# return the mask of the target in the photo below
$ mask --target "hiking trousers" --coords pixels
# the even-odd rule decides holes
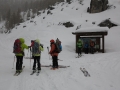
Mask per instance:
[[[91,47],[90,49],[90,53],[94,54],[94,47]]]
[[[58,57],[56,56],[52,56],[53,68],[58,68]]]
[[[78,56],[81,55],[81,48],[78,48]]]
[[[16,56],[17,60],[16,61],[16,70],[22,70],[23,58],[23,56]]]
[[[85,54],[88,54],[89,50],[89,48],[85,48]]]
[[[33,70],[36,70],[36,63],[37,65],[37,69],[40,70],[41,70],[40,57],[41,56],[34,56],[34,61],[33,66]]]

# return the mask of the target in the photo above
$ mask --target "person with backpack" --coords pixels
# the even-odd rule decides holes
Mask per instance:
[[[33,40],[31,45],[32,49],[32,53],[34,61],[33,65],[33,69],[32,69],[34,73],[36,70],[36,63],[37,65],[37,69],[38,71],[41,70],[41,64],[40,63],[41,51],[45,50],[43,48],[43,46],[41,46],[40,41],[39,39],[35,39],[37,40]]]
[[[89,48],[89,43],[87,42],[85,42],[84,46],[85,54],[88,54]]]
[[[56,43],[58,50],[59,54],[62,50],[62,47],[61,42],[57,37],[56,42]]]
[[[80,38],[77,42],[78,53],[78,57],[81,56],[81,51],[83,44],[81,39]]]
[[[23,56],[24,56],[24,49],[29,49],[30,47],[31,46],[27,46],[25,43],[25,40],[22,38],[18,38],[20,39],[16,39],[14,43],[13,52],[15,55],[17,59],[16,62],[16,73],[18,73],[22,72]]]
[[[54,40],[52,39],[51,38],[50,43],[51,51],[50,49],[49,53],[52,57],[52,62],[53,64],[51,69],[56,70],[54,69],[58,69],[58,53],[59,53],[57,49],[57,47]]]
[[[94,52],[95,42],[91,40],[90,43],[90,53],[94,54]]]

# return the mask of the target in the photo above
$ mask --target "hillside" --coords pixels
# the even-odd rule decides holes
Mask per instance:
[[[100,13],[92,14],[87,13],[87,8],[90,4],[90,0],[83,0],[83,5],[79,4],[79,0],[74,0],[71,4],[65,3],[61,3],[54,5],[55,9],[50,12],[54,13],[51,15],[47,15],[47,10],[39,16],[37,16],[32,20],[33,22],[28,21],[14,28],[10,34],[0,34],[0,62],[1,60],[0,67],[0,90],[81,90],[79,89],[86,90],[120,90],[120,77],[119,79],[120,73],[119,71],[120,67],[120,62],[119,58],[120,52],[120,41],[119,43],[120,35],[120,11],[119,13],[120,7],[120,1],[118,0],[109,0],[109,4],[115,6],[116,6],[116,8],[112,7],[109,9],[105,11]],[[44,43],[44,51],[42,52],[41,59],[41,64],[44,65],[48,65],[52,64],[52,60],[50,59],[48,54],[47,47],[50,46],[50,40],[53,39],[59,38],[62,42],[63,50],[59,55],[59,59],[64,60],[62,61],[58,61],[60,66],[61,65],[66,65],[64,66],[70,65],[70,67],[63,69],[64,68],[60,68],[57,70],[52,70],[51,71],[49,67],[44,67],[40,68],[42,69],[39,76],[34,75],[32,76],[29,74],[33,71],[30,68],[30,64],[32,67],[33,61],[32,59],[31,64],[29,59],[24,59],[23,65],[25,65],[25,68],[23,72],[18,76],[13,76],[15,69],[14,54],[12,53],[13,47],[13,43],[16,38],[20,38],[20,37],[24,38],[27,45],[30,45],[30,41],[38,38],[43,45]],[[75,50],[75,36],[71,33],[75,31],[76,31],[77,26],[81,25],[80,29],[85,28],[98,27],[97,25],[104,20],[109,18],[118,25],[117,27],[113,27],[108,30],[108,34],[105,38],[105,53],[86,54],[82,53],[84,55],[80,58],[75,58],[76,55]],[[80,72],[80,67],[86,68],[89,73],[90,73],[91,77],[85,77],[81,71]],[[74,24],[74,26],[69,28],[67,28],[63,25],[58,24],[60,23],[64,23],[65,22],[70,22]],[[28,57],[30,56],[30,51],[26,50],[25,51],[25,56]],[[93,25],[92,22],[96,22]],[[23,29],[23,26],[27,26],[25,27]],[[45,19],[42,18],[45,17]]]

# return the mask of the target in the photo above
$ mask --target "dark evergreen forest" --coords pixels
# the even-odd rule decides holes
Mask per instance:
[[[30,12],[30,10],[33,14],[32,18],[36,17],[34,16],[35,14],[39,15],[40,14],[39,11],[42,10],[48,9],[54,5],[56,4],[54,3],[64,2],[64,0],[0,0],[0,22],[5,21],[5,26],[7,30],[11,30],[10,29],[14,28],[15,25],[19,25],[19,23],[24,22],[24,20],[22,16],[21,17],[21,12],[27,13],[28,14],[27,16],[29,20],[30,14],[29,16]]]

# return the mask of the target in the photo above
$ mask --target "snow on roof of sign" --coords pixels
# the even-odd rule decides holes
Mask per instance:
[[[75,31],[76,32],[107,32],[109,28],[107,27],[89,27],[87,28],[81,28]]]

